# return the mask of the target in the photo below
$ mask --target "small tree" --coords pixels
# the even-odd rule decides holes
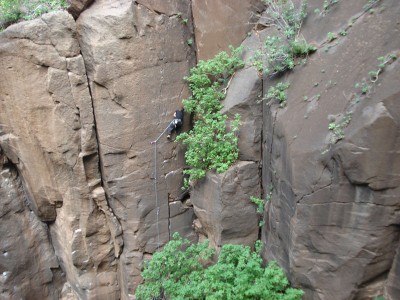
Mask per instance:
[[[276,300],[294,300],[301,299],[303,291],[289,287],[289,283],[281,268],[275,262],[271,262],[265,269],[262,265],[262,259],[259,254],[260,248],[260,242],[256,246],[256,251],[252,251],[248,246],[227,244],[223,246],[216,263],[207,267],[207,263],[214,253],[208,246],[208,242],[192,244],[187,240],[182,239],[176,232],[172,240],[165,247],[163,251],[155,253],[152,260],[145,263],[142,275],[144,283],[137,288],[136,296],[139,300],[158,299],[191,300],[259,300],[263,299]]]

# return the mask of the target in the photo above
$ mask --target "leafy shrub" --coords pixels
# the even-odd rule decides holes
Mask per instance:
[[[278,100],[279,103],[282,104],[286,101],[287,97],[286,93],[286,89],[288,89],[290,85],[291,84],[287,83],[280,82],[274,86],[270,87],[267,92],[266,96],[266,100]]]
[[[257,300],[261,299],[292,300],[301,299],[303,291],[289,287],[289,283],[281,268],[275,262],[271,262],[265,269],[262,265],[262,259],[259,254],[261,246],[257,242],[256,251],[252,251],[249,246],[237,245],[224,245],[215,264],[207,267],[208,260],[215,254],[213,250],[209,249],[207,242],[192,244],[175,233],[172,240],[166,244],[163,251],[155,253],[152,260],[145,262],[142,274],[144,281],[136,290],[136,296],[138,300],[158,299],[193,300],[201,299],[220,300]]]
[[[249,200],[257,206],[257,208],[256,210],[259,215],[263,215],[264,211],[265,202],[264,200],[254,196],[251,196]]]
[[[21,9],[21,5],[23,1],[24,0],[0,0],[0,25],[2,29],[17,21],[22,18],[23,15]]]
[[[237,138],[236,133],[239,125],[240,115],[236,115],[230,126],[230,131],[226,127],[227,115],[220,113],[222,107],[221,100],[225,98],[224,87],[226,88],[229,83],[229,79],[236,70],[243,67],[244,63],[240,56],[242,49],[240,48],[235,49],[231,48],[231,55],[225,52],[221,52],[212,59],[205,61],[199,61],[198,65],[191,69],[189,77],[185,78],[189,83],[192,94],[190,98],[183,100],[184,107],[187,112],[194,113],[195,117],[194,127],[191,131],[178,135],[177,140],[188,146],[185,156],[186,162],[191,168],[183,172],[189,175],[189,180],[185,180],[185,188],[191,183],[205,176],[207,170],[215,170],[218,172],[224,172],[238,159],[238,153]]]
[[[61,9],[65,9],[68,5],[66,0],[0,0],[0,28],[2,30],[8,26],[21,20],[28,20],[33,19],[45,13]]]
[[[303,19],[306,17],[307,1],[302,1],[300,7],[296,7],[291,0],[264,0],[262,1],[268,5],[267,12],[267,17],[271,26],[275,26],[278,28],[279,34],[273,36],[267,37],[264,44],[265,52],[264,57],[267,63],[268,67],[263,70],[265,74],[270,75],[281,73],[287,70],[291,70],[295,67],[296,63],[295,59],[299,57],[303,57],[317,50],[316,48],[308,44],[303,37],[299,34]],[[263,65],[260,61],[261,55],[258,53],[254,63],[259,71]]]

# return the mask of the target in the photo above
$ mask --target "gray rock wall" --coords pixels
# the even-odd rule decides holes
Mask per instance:
[[[287,105],[280,109],[276,103],[264,107],[263,187],[273,184],[274,190],[271,201],[265,213],[266,225],[263,231],[264,257],[269,260],[273,259],[286,269],[292,283],[306,291],[305,299],[371,299],[384,293],[387,300],[399,298],[398,290],[393,289],[393,281],[398,275],[397,263],[394,257],[399,244],[399,183],[398,179],[399,155],[399,85],[400,71],[398,59],[386,66],[376,83],[371,82],[368,72],[378,69],[378,57],[393,54],[399,58],[399,39],[393,39],[399,29],[399,24],[395,22],[400,11],[400,5],[395,1],[383,1],[371,11],[364,12],[365,1],[339,2],[324,16],[311,12],[322,5],[317,1],[310,1],[310,14],[303,29],[304,36],[318,46],[319,50],[309,58],[307,64],[300,66],[285,76],[275,80],[265,79],[264,90],[280,81],[290,82]],[[345,136],[328,129],[329,124],[336,122]],[[328,32],[336,33],[338,38],[331,42],[327,40]],[[364,93],[360,90],[363,85],[369,85],[368,91]]]

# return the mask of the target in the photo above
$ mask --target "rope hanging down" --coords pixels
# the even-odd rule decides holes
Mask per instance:
[[[156,216],[157,236],[157,251],[160,247],[160,238],[159,219],[160,207],[158,199],[157,177],[157,143],[159,139],[163,136],[173,122],[174,121],[171,121],[164,131],[159,135],[157,139],[151,142],[151,144],[154,144],[154,188],[155,192],[156,208]]]

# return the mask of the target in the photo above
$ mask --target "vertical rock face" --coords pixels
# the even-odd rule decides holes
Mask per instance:
[[[260,0],[229,0],[231,1],[217,0],[208,1],[200,0],[192,0],[194,24],[198,59],[205,60],[211,58],[221,51],[226,51],[229,45],[236,46],[240,45],[247,36],[247,33],[254,27],[254,23],[258,18],[258,13],[265,7]]]
[[[187,96],[187,88],[183,78],[194,61],[193,50],[186,42],[191,36],[190,22],[182,22],[182,18],[192,19],[189,1],[111,1],[101,0],[94,3],[89,9],[82,13],[77,22],[80,43],[88,73],[95,113],[103,178],[106,193],[111,206],[121,223],[124,234],[124,249],[119,262],[119,272],[122,297],[129,298],[140,281],[140,272],[143,255],[154,252],[157,248],[167,242],[175,227],[186,233],[191,232],[179,220],[178,215],[191,221],[187,226],[191,226],[192,215],[180,212],[188,210],[175,200],[179,198],[177,191],[181,183],[181,169],[184,165],[183,149],[176,144],[167,141],[164,134],[156,145],[149,144],[160,135],[173,118],[173,112],[181,106],[181,98]],[[171,186],[165,181],[166,176],[169,182],[175,182],[178,186]],[[169,206],[169,200],[176,202]]]
[[[223,245],[228,243],[243,244],[253,246],[258,237],[259,218],[256,212],[256,207],[250,200],[250,196],[261,197],[260,172],[259,163],[261,159],[261,139],[262,117],[262,107],[259,101],[262,93],[262,80],[260,75],[254,67],[247,65],[243,69],[236,71],[229,83],[229,88],[223,103],[222,112],[227,114],[231,120],[235,114],[241,114],[240,129],[238,133],[239,162],[231,167],[228,171],[222,174],[208,173],[205,180],[198,182],[191,193],[191,198],[197,218],[195,225],[198,232],[208,238],[212,246],[218,249]],[[245,49],[243,53],[244,59],[248,60],[260,46],[260,39],[254,34],[243,43]]]
[[[63,276],[57,259],[48,236],[48,229],[47,225],[39,220],[35,214],[31,211],[22,186],[16,171],[12,165],[4,156],[0,148],[0,216],[1,220],[0,233],[1,237],[0,250],[0,299],[21,299],[25,298],[40,299],[57,299],[58,295],[65,280]]]
[[[393,283],[399,277],[397,250],[399,246],[400,225],[399,202],[400,117],[399,96],[400,67],[398,60],[391,59],[380,73],[378,81],[373,83],[367,72],[379,69],[377,58],[382,56],[388,58],[391,53],[398,57],[399,40],[392,37],[399,32],[398,16],[400,12],[400,4],[396,1],[385,1],[368,13],[364,12],[365,1],[339,2],[325,16],[311,14],[305,23],[304,34],[308,40],[320,44],[320,50],[308,60],[306,65],[296,67],[295,71],[280,79],[290,83],[286,107],[280,108],[275,104],[264,106],[264,153],[263,186],[274,185],[274,191],[265,215],[266,223],[263,233],[265,248],[264,255],[267,260],[274,259],[285,268],[293,284],[305,290],[307,299],[370,299],[385,293],[385,299],[396,299],[400,297]],[[345,32],[333,42],[324,41],[328,32]],[[267,80],[265,89],[279,81]],[[313,11],[319,4],[312,2],[309,10]]]
[[[242,161],[231,167],[228,171],[223,174],[207,174],[206,178],[195,186],[191,199],[193,203],[196,215],[200,221],[199,231],[208,238],[212,247],[219,249],[222,245],[230,243],[239,244],[253,245],[258,236],[258,219],[255,206],[250,202],[249,197],[254,196],[259,197],[260,193],[259,171],[258,164],[254,162],[246,162]]]
[[[12,26],[0,34],[0,66],[2,75],[0,81],[0,119],[1,129],[0,144],[7,156],[16,167],[22,179],[30,206],[41,221],[49,222],[51,238],[55,252],[68,281],[79,298],[106,297],[114,298],[119,296],[116,260],[121,250],[122,244],[120,225],[107,204],[102,186],[98,165],[97,145],[94,124],[92,105],[87,83],[86,73],[76,34],[75,21],[66,11],[42,16],[41,18]]]

